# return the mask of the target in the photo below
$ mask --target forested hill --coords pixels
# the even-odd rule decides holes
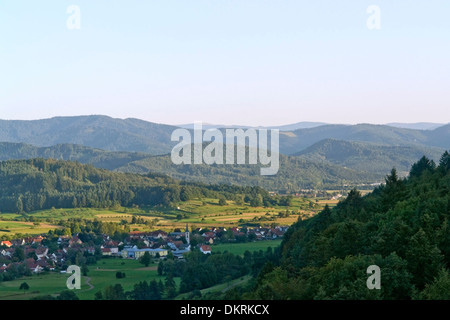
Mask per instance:
[[[12,160],[0,162],[0,212],[28,212],[42,209],[59,208],[90,207],[108,207],[119,205],[127,207],[135,205],[141,206],[170,205],[178,201],[188,200],[195,197],[209,197],[233,200],[239,195],[246,195],[251,198],[255,197],[268,198],[268,192],[258,187],[239,187],[219,185],[187,184],[163,175],[153,174],[144,175],[113,172],[74,162],[49,159],[30,159],[28,160]]]
[[[378,173],[362,172],[343,167],[330,163],[316,162],[298,157],[280,155],[278,172],[274,175],[262,176],[260,172],[261,165],[242,165],[232,164],[212,165],[200,164],[174,165],[168,155],[151,157],[131,162],[117,169],[117,171],[139,173],[156,172],[166,174],[177,179],[207,183],[220,183],[233,185],[258,186],[271,191],[285,190],[289,192],[294,192],[304,188],[321,188],[338,189],[345,185],[371,184],[381,181],[384,175]]]
[[[0,161],[38,158],[76,161],[85,164],[90,164],[98,168],[113,170],[126,165],[131,162],[150,157],[149,154],[136,152],[110,151],[73,144],[62,144],[46,147],[39,147],[23,143],[18,143],[0,142]]]
[[[442,126],[433,130],[418,130],[401,128],[397,128],[385,125],[361,124],[355,125],[326,125],[312,128],[300,129],[293,131],[280,133],[280,152],[284,154],[292,154],[297,153],[324,139],[333,139],[349,141],[369,142],[392,146],[422,146],[429,147],[431,146],[446,149],[450,148],[450,124]]]
[[[425,157],[413,165],[408,178],[400,179],[394,169],[386,178],[386,183],[364,198],[354,189],[346,199],[333,209],[327,208],[313,218],[295,223],[287,232],[280,249],[279,261],[267,263],[253,287],[244,294],[247,298],[280,299],[450,299],[450,154],[445,152],[437,165]],[[381,290],[369,290],[365,284],[369,276],[366,272],[369,265],[378,265],[381,271]]]
[[[132,152],[109,151],[73,144],[63,144],[47,147],[39,147],[22,143],[16,143],[0,142],[0,160],[43,158],[51,158],[63,160],[75,161],[114,171],[140,174],[157,173],[169,175],[173,178],[192,182],[192,181],[210,184],[222,184],[248,186],[259,186],[267,190],[274,191],[284,190],[295,191],[302,188],[340,188],[343,184],[354,185],[363,183],[368,184],[381,181],[387,170],[381,172],[363,172],[346,168],[330,163],[317,162],[303,158],[280,155],[280,170],[275,176],[260,176],[260,165],[177,165],[173,164],[169,155],[152,156],[144,153]]]
[[[330,163],[362,172],[383,173],[387,173],[394,167],[401,173],[408,173],[412,165],[416,160],[425,155],[428,158],[437,161],[445,150],[436,147],[414,146],[409,145],[399,146],[382,145],[373,143],[356,141],[347,141],[332,139],[325,139],[294,155],[296,155],[314,162]]]
[[[91,115],[89,116],[57,117],[48,119],[24,121],[25,120],[0,120],[0,141],[5,142],[25,143],[37,146],[49,146],[68,143],[77,144],[110,151],[144,152],[150,154],[164,154],[170,152],[174,144],[170,138],[172,133],[177,127],[145,121],[137,119],[117,119],[106,116],[98,115]]]

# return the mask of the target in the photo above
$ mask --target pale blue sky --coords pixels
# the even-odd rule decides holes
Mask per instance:
[[[411,1],[407,0],[302,1],[298,0],[120,0],[44,0],[40,1],[0,0],[0,119],[36,119],[70,115],[103,114],[120,118],[133,117],[155,122],[175,124],[199,121],[214,123],[260,125],[278,125],[302,121],[318,121],[338,123],[437,122],[450,122],[450,0]],[[81,30],[69,30],[66,26],[68,5],[78,5],[81,11]],[[381,11],[381,30],[369,30],[365,24],[370,15],[366,11],[369,5],[377,5]]]

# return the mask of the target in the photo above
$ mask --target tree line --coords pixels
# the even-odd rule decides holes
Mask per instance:
[[[102,169],[97,169],[90,165],[84,165],[74,162],[40,158],[27,160],[13,160],[0,162],[0,212],[24,213],[38,210],[56,208],[78,208],[89,207],[104,208],[118,206],[128,207],[135,206],[169,206],[181,201],[205,197],[240,201],[244,195],[250,200],[255,199],[254,205],[262,204],[263,199],[270,199],[268,192],[258,187],[244,187],[225,185],[213,185],[198,183],[181,182],[164,175],[150,173],[145,175],[113,172]]]

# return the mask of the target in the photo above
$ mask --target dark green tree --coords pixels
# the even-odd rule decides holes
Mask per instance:
[[[147,267],[149,266],[149,265],[152,261],[152,256],[148,253],[150,252],[145,252],[143,256],[139,258],[139,262],[143,264]]]

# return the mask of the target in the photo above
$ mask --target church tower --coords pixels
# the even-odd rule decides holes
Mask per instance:
[[[186,242],[189,248],[190,248],[190,237],[189,233],[188,224],[186,224],[186,228],[185,235]]]

